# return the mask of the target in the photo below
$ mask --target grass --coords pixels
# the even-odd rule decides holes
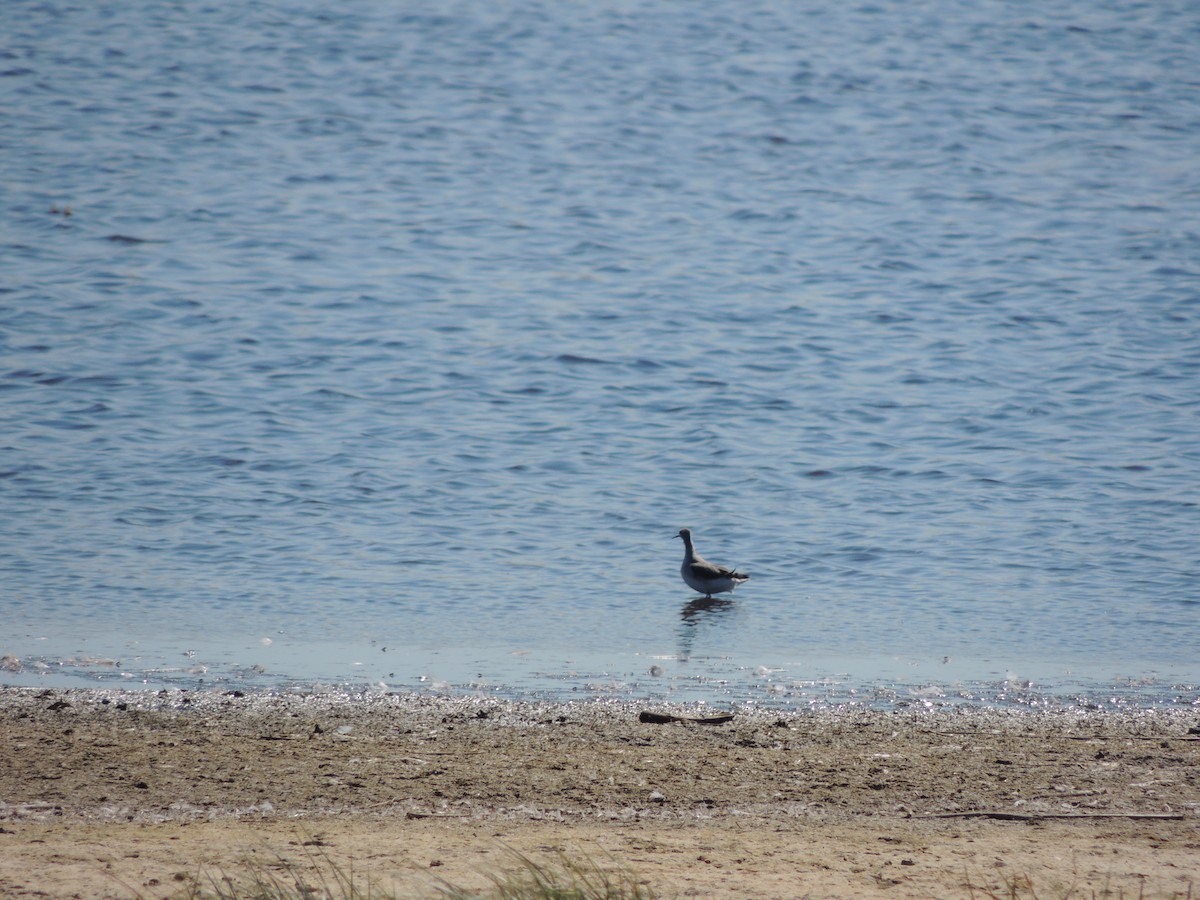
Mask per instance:
[[[175,875],[178,888],[171,896],[176,900],[651,900],[657,894],[622,862],[606,855],[600,861],[585,854],[570,855],[561,851],[542,859],[504,846],[510,864],[483,875],[488,885],[482,888],[465,888],[440,878],[415,889],[399,892],[338,864],[320,849],[320,840],[298,840],[305,854],[298,863],[274,853],[272,861],[249,857],[243,869],[234,875],[224,872]],[[1182,891],[1145,893],[1144,886],[1134,892],[1119,888],[1083,888],[1073,885],[1036,885],[1028,875],[1002,876],[999,882],[966,874],[961,896],[967,900],[1177,900],[1192,900],[1192,882]],[[132,896],[143,897],[139,891],[131,890]]]
[[[628,869],[620,865],[602,866],[590,857],[575,860],[560,852],[552,863],[541,862],[510,848],[509,853],[519,865],[499,875],[494,874],[487,876],[493,887],[483,894],[444,884],[439,887],[443,896],[455,900],[483,897],[493,900],[524,900],[529,897],[538,900],[641,900],[655,897],[654,892]]]
[[[627,868],[614,861],[604,866],[590,857],[573,858],[561,852],[549,860],[540,860],[507,847],[514,865],[499,872],[485,875],[491,886],[480,890],[463,888],[440,878],[424,892],[401,894],[364,879],[311,848],[315,841],[304,841],[305,860],[298,864],[277,855],[274,865],[251,860],[239,878],[226,873],[177,877],[181,889],[175,896],[184,900],[400,900],[404,898],[438,898],[445,900],[649,900],[656,895]]]

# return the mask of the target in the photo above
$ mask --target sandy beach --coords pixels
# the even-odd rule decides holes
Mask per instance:
[[[1200,711],[827,710],[795,713],[738,710],[725,724],[642,721],[645,711],[695,717],[716,711],[604,703],[556,705],[410,695],[287,694],[0,689],[0,895],[8,897],[186,897],[223,879],[244,880],[263,871],[318,884],[340,870],[362,887],[407,897],[437,896],[439,884],[485,889],[496,874],[519,866],[517,852],[540,860],[582,859],[622,873],[661,897],[1200,897]]]

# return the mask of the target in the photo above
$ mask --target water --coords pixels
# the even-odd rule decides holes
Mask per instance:
[[[347,686],[559,697],[610,695],[731,702],[1197,703],[1200,602],[1196,547],[1200,450],[1200,17],[1191,3],[718,3],[452,4],[276,2],[198,7],[148,0],[69,7],[18,0],[5,6],[0,78],[0,516],[0,682],[40,684]],[[684,524],[706,556],[753,573],[735,596],[700,605],[677,577]]]

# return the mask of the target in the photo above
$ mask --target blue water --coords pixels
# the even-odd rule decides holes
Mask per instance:
[[[202,5],[149,0],[73,5],[11,0],[0,18],[0,624],[1,684],[347,685],[561,697],[610,695],[801,704],[833,698],[1001,703],[1017,697],[1200,703],[1200,12],[1192,2],[694,3],[284,2]],[[684,524],[706,556],[753,574],[737,594],[701,605],[677,577]]]

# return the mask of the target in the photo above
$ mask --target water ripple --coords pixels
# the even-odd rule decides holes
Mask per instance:
[[[704,689],[780,663],[798,678],[836,647],[852,681],[889,655],[978,660],[964,678],[1039,666],[1056,678],[1107,659],[1100,681],[1161,666],[1189,675],[1200,634],[1194,555],[1200,362],[1197,291],[1200,118],[1187,64],[1200,49],[1183,4],[1079,3],[1038,11],[934,3],[808,8],[755,3],[716,13],[688,4],[505,8],[470,2],[433,16],[372,3],[331,14],[286,1],[189,11],[157,3],[60,15],[23,0],[7,10],[5,204],[6,285],[0,286],[0,508],[13,526],[0,537],[0,606],[18,656],[40,635],[76,654],[88,640],[137,641],[146,653],[204,633],[220,657],[251,634],[296,642],[287,677],[359,677],[343,657],[368,634],[398,649],[370,677],[462,648],[471,665],[516,672],[513,650],[529,650],[557,683],[585,685],[629,651],[693,660]],[[688,610],[671,535],[687,523],[710,551],[756,573],[728,607]],[[552,660],[579,655],[590,660],[574,682]]]

